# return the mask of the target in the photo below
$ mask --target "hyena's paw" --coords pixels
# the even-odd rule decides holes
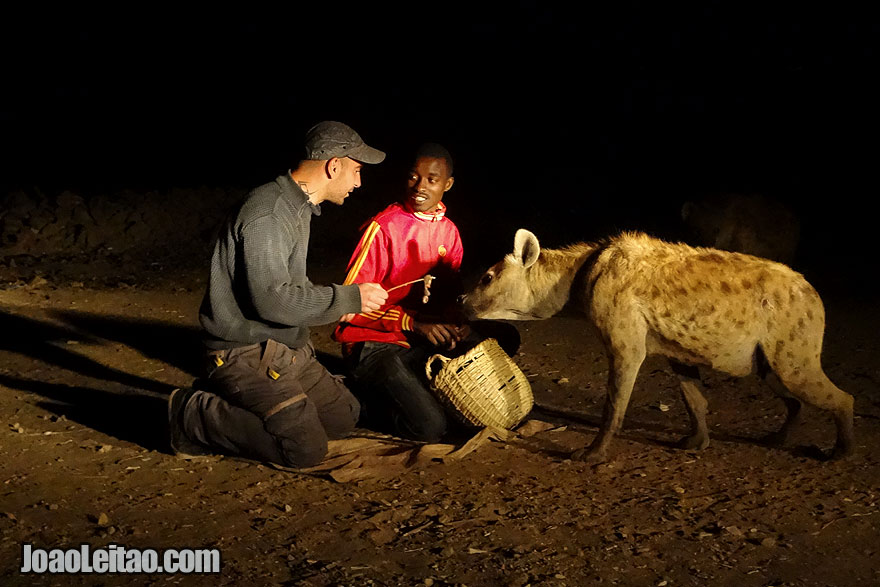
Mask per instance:
[[[675,448],[686,450],[702,450],[708,447],[710,443],[709,436],[706,434],[696,434],[683,437],[675,444]]]
[[[830,457],[831,460],[842,460],[846,459],[855,455],[855,450],[853,444],[849,443],[842,444],[838,443],[831,452]]]
[[[587,447],[574,451],[571,455],[572,460],[594,465],[606,462],[607,458],[605,451],[593,449]]]

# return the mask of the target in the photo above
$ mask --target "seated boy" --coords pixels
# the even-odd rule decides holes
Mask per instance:
[[[490,322],[468,323],[457,309],[456,298],[461,292],[459,273],[463,252],[459,231],[446,214],[442,198],[454,183],[452,159],[445,147],[428,142],[417,150],[409,173],[405,197],[382,211],[370,221],[351,258],[345,285],[377,281],[389,294],[386,303],[377,311],[343,316],[334,333],[334,339],[341,343],[354,381],[352,389],[362,402],[370,425],[402,437],[429,442],[437,442],[447,430],[448,420],[443,408],[429,388],[425,373],[425,363],[432,354],[440,352],[448,356],[458,356],[486,337],[494,337],[509,354],[514,354],[519,345],[519,333],[509,324]],[[433,276],[429,296],[423,280],[426,275]]]

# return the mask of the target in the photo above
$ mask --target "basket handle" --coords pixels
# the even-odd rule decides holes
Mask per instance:
[[[436,360],[440,360],[444,365],[451,360],[451,359],[441,354],[433,354],[427,361],[425,367],[426,376],[428,381],[432,381],[433,377],[431,371],[431,366]]]

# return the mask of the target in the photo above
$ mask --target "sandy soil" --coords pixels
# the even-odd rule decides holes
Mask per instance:
[[[565,428],[540,434],[527,444],[490,443],[457,463],[435,463],[388,480],[344,484],[225,457],[186,462],[168,454],[165,399],[172,388],[189,384],[196,374],[197,310],[205,283],[202,269],[179,263],[102,258],[0,267],[0,562],[0,584],[84,584],[499,585],[727,585],[750,586],[864,585],[880,583],[880,471],[875,448],[880,440],[878,304],[838,294],[826,298],[828,320],[824,365],[831,379],[856,398],[857,456],[841,463],[817,460],[806,447],[830,448],[834,434],[831,418],[809,407],[789,447],[764,447],[758,439],[782,423],[783,405],[755,378],[734,379],[707,372],[713,442],[704,452],[685,452],[668,446],[686,431],[687,420],[675,380],[660,359],[650,358],[642,369],[623,432],[612,447],[614,461],[595,467],[567,460],[566,454],[593,438],[600,413],[608,365],[595,336],[582,318],[567,314],[539,323],[519,323],[524,343],[517,360],[531,380],[539,407],[531,416]],[[117,544],[129,547],[217,547],[224,564],[220,576],[20,576],[22,542],[45,548]],[[330,357],[339,355],[327,326],[314,330],[315,345]]]

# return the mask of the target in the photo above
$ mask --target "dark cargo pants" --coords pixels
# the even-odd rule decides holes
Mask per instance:
[[[223,351],[212,351],[208,354],[209,364],[205,389],[194,394],[184,409],[184,432],[193,440],[227,453],[293,467],[303,467],[317,464],[327,454],[327,440],[346,437],[355,427],[360,411],[359,403],[338,377],[331,374],[316,359],[312,343],[295,350],[271,340],[265,343]]]

